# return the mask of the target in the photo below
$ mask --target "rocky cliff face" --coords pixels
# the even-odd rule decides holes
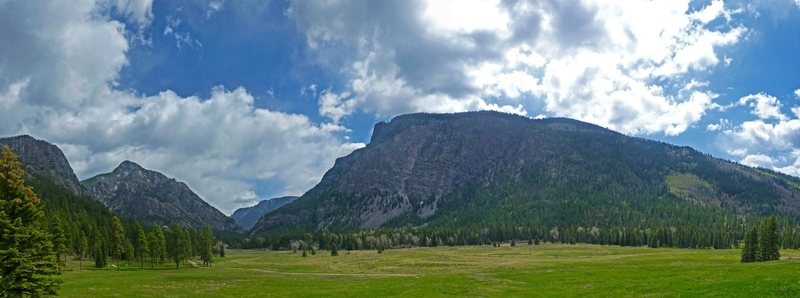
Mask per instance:
[[[200,228],[207,224],[215,231],[222,231],[231,232],[240,230],[237,224],[231,219],[204,201],[191,190],[186,184],[167,177],[161,173],[145,169],[130,161],[125,161],[110,173],[98,175],[82,182],[88,195],[102,202],[107,206],[122,216],[142,221],[146,223],[166,225],[175,222],[191,228]]]
[[[617,212],[624,209],[631,198],[640,197],[652,198],[666,197],[734,210],[741,214],[796,213],[800,212],[799,179],[762,169],[754,169],[705,155],[692,149],[627,136],[590,124],[570,119],[550,119],[534,120],[523,117],[493,112],[472,112],[455,114],[413,114],[396,117],[390,122],[376,125],[369,145],[337,160],[333,168],[326,173],[320,183],[295,202],[263,217],[253,229],[253,233],[281,230],[304,230],[374,228],[386,225],[424,224],[446,215],[449,220],[463,220],[468,215],[478,219],[480,214],[502,214],[501,206],[528,204],[546,205],[555,197],[610,197],[597,209]]]
[[[5,138],[0,138],[0,147],[7,146],[15,153],[19,156],[26,169],[26,173],[29,177],[38,176],[52,180],[56,184],[64,187],[72,191],[77,194],[83,194],[83,189],[78,179],[62,151],[56,146],[45,141],[39,140],[27,135]]]
[[[237,209],[231,216],[240,226],[246,230],[248,230],[253,227],[258,220],[264,215],[296,200],[299,197],[293,196],[288,196],[282,197],[260,201],[258,204],[254,206]]]

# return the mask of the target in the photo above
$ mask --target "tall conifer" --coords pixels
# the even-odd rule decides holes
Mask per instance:
[[[24,180],[25,173],[19,159],[9,148],[5,147],[0,158],[0,232],[0,279],[0,296],[32,296],[55,295],[60,281],[54,279],[53,275],[57,274],[57,258],[54,252],[51,237],[42,225],[43,215],[41,202],[31,188],[25,185]]]

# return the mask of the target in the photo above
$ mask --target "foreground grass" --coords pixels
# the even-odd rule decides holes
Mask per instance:
[[[487,246],[422,248],[388,250],[381,254],[371,251],[340,252],[340,256],[332,257],[326,252],[304,258],[298,252],[230,251],[227,258],[217,258],[214,268],[189,268],[174,270],[174,264],[142,270],[136,264],[118,269],[96,269],[77,271],[77,262],[70,262],[70,270],[60,276],[64,282],[60,294],[73,297],[102,296],[225,296],[248,297],[278,296],[282,297],[335,296],[525,296],[693,296],[800,296],[800,251],[783,251],[783,260],[774,262],[745,264],[738,263],[740,250],[702,250],[631,248],[585,245],[542,245],[531,248],[526,245],[495,248]]]

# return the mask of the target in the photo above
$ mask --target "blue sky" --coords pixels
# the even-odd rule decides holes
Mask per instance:
[[[0,0],[0,135],[30,134],[61,146],[81,179],[109,171],[126,158],[181,180],[226,214],[265,198],[301,194],[316,183],[335,160],[368,142],[373,124],[409,112],[453,112],[490,109],[538,117],[570,117],[602,125],[627,134],[691,146],[718,157],[800,176],[800,21],[800,2],[795,0],[757,1],[530,1],[244,1],[78,0],[65,3]]]

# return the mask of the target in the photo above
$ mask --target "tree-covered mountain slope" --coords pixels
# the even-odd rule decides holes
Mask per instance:
[[[693,149],[624,135],[598,126],[570,119],[559,118],[534,120],[519,116],[492,112],[471,112],[454,114],[409,114],[376,124],[370,144],[338,160],[318,184],[294,202],[264,216],[251,230],[251,234],[277,234],[400,227],[483,228],[502,226],[544,229],[605,230],[615,227],[676,229],[689,228],[740,231],[742,220],[749,216],[777,214],[789,219],[800,215],[800,179],[763,169],[753,168],[709,156]]]
[[[80,183],[86,188],[86,194],[100,201],[123,217],[141,221],[148,224],[167,225],[171,223],[178,223],[186,227],[198,229],[208,224],[214,231],[233,232],[241,230],[234,220],[226,216],[198,196],[184,183],[168,177],[158,172],[145,169],[132,161],[124,161],[112,172],[95,176]]]
[[[253,227],[258,220],[264,215],[296,200],[299,197],[293,196],[284,196],[286,197],[281,197],[264,200],[253,206],[236,209],[231,216],[241,227],[247,230]]]
[[[81,194],[83,190],[77,177],[62,151],[56,146],[45,141],[39,140],[27,135],[22,135],[6,138],[0,138],[0,147],[7,146],[16,154],[17,154],[25,167],[26,175],[30,178],[34,176],[47,179],[58,185],[62,186],[77,194]]]

